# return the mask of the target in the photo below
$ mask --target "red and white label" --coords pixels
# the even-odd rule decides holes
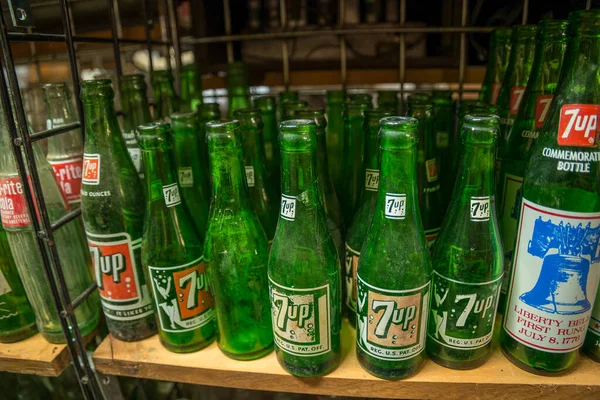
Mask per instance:
[[[549,111],[551,103],[554,95],[549,95],[541,95],[537,96],[536,101],[535,125],[536,128],[542,128]]]
[[[502,82],[495,82],[494,84],[493,82],[492,89],[491,104],[494,105],[497,103],[497,99],[501,88],[502,86]]]
[[[516,116],[518,112],[526,87],[522,86],[516,86],[511,88],[510,104],[510,108],[509,109],[510,115]]]
[[[15,176],[16,177],[10,177],[0,178],[0,204],[1,218],[3,226],[7,228],[14,227],[23,227],[31,224],[31,220],[28,212],[24,194],[24,190],[23,185],[19,177]]]
[[[96,280],[101,298],[113,302],[129,302],[139,299],[141,292],[135,269],[134,245],[127,234],[108,235],[116,238],[122,238],[122,240],[108,241],[100,241],[92,239],[88,236],[88,243],[94,267]],[[135,244],[140,245],[141,238]]]
[[[438,177],[437,166],[436,159],[432,159],[430,160],[426,160],[425,165],[426,163],[426,167],[427,177],[428,182],[432,182],[437,181]]]
[[[563,146],[592,147],[596,147],[596,140],[598,124],[598,116],[600,112],[600,106],[591,104],[566,104],[561,107],[558,132],[558,145]]]
[[[100,154],[84,154],[83,163],[83,173],[82,182],[85,184],[94,185],[98,185],[100,182]]]
[[[75,203],[79,203],[81,196],[80,197],[82,174],[82,158],[80,157],[54,162],[56,161],[50,161],[55,175],[60,185],[61,190],[66,200],[70,204]]]

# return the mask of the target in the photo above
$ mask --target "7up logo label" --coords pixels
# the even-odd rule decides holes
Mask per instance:
[[[206,266],[202,257],[189,263],[182,265],[160,267],[156,266],[148,266],[151,280],[153,296],[162,331],[169,332],[182,332],[194,330],[204,325],[212,322],[215,316],[214,305],[208,283],[206,272]]]
[[[358,346],[370,356],[384,360],[406,360],[414,357],[424,350],[427,315],[429,300],[429,283],[417,288],[409,290],[390,290],[376,287],[367,283],[358,275],[357,279],[358,287],[358,327]]]
[[[600,106],[589,104],[569,104],[561,106],[558,133],[558,145],[563,146],[592,147],[596,147],[596,138],[598,123],[598,115],[600,111]]]
[[[325,354],[331,350],[330,339],[330,316],[331,298],[329,285],[313,288],[302,289],[285,287],[276,283],[270,277],[270,296],[275,343],[282,351],[299,356],[313,356]]]

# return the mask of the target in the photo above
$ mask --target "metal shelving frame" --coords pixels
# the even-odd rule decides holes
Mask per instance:
[[[173,0],[162,0],[167,31],[167,40],[161,41],[151,40],[150,33],[154,23],[149,12],[150,0],[143,0],[142,12],[146,25],[146,40],[121,39],[121,24],[118,12],[118,0],[107,0],[107,7],[110,14],[113,38],[75,36],[69,0],[59,0],[63,27],[63,34],[32,33],[30,29],[26,32],[9,32],[4,17],[4,11],[0,8],[0,40],[2,73],[0,80],[0,99],[5,117],[19,176],[22,182],[30,181],[30,185],[23,185],[25,199],[36,237],[36,243],[43,262],[44,273],[51,290],[52,300],[60,316],[60,322],[79,382],[83,394],[86,399],[103,399],[101,388],[86,352],[85,346],[74,311],[96,288],[95,282],[73,300],[69,294],[57,249],[54,240],[54,232],[82,215],[80,209],[72,211],[57,221],[51,221],[46,208],[39,175],[37,171],[33,148],[35,142],[79,128],[85,137],[85,126],[83,105],[79,96],[80,88],[80,78],[76,47],[76,43],[112,43],[115,60],[117,80],[115,87],[117,90],[119,78],[122,74],[121,56],[121,44],[138,45],[146,45],[150,60],[150,77],[153,73],[152,56],[152,46],[165,46],[168,55],[173,47],[176,60],[176,76],[179,76],[181,66],[179,41]],[[15,41],[38,42],[66,42],[72,82],[80,121],[30,134],[18,82],[10,43]],[[32,28],[32,14],[23,18],[13,15],[18,27]],[[167,57],[169,70],[171,70],[170,57]]]

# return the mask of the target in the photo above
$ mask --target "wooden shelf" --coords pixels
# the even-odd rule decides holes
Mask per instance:
[[[273,391],[378,398],[436,399],[456,399],[567,399],[571,400],[600,398],[600,365],[582,356],[574,372],[564,377],[544,377],[531,374],[521,370],[506,360],[497,347],[489,361],[481,367],[471,371],[461,371],[446,369],[429,360],[418,374],[411,378],[400,381],[386,381],[373,377],[361,368],[354,354],[355,332],[345,321],[342,332],[342,345],[343,361],[337,370],[322,378],[297,378],[286,373],[279,365],[273,353],[259,360],[242,362],[229,359],[221,353],[215,343],[199,352],[188,354],[176,354],[169,352],[161,346],[157,336],[135,343],[120,342],[109,335],[98,348],[93,357],[97,370],[106,374],[165,380],[214,386]]]
[[[40,334],[36,335],[23,341],[9,344],[0,343],[0,371],[49,376],[59,376],[70,362],[70,355],[66,345],[49,344]]]

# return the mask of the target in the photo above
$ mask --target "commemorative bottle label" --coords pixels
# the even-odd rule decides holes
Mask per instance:
[[[536,98],[536,104],[535,125],[536,129],[542,128],[549,111],[550,107],[553,97],[553,95],[549,94],[547,95],[538,95]]]
[[[193,330],[212,322],[215,317],[214,305],[208,283],[208,277],[206,271],[206,265],[202,257],[192,262],[182,265],[167,267],[148,266],[153,292],[153,296],[162,331],[175,333]]]
[[[442,345],[456,350],[474,350],[488,345],[492,339],[496,312],[502,279],[502,276],[490,281],[481,283],[465,282],[448,278],[434,271],[433,280],[433,293],[428,328],[428,337]]]
[[[356,312],[357,293],[356,282],[357,267],[360,255],[360,252],[353,249],[346,242],[345,267],[345,276],[346,294],[345,303],[351,311]]]
[[[582,345],[589,323],[600,277],[600,213],[575,213],[544,207],[523,198],[512,276],[509,285],[508,298],[503,325],[504,330],[513,338],[526,346],[545,352],[562,353],[576,350]]]
[[[283,351],[292,355],[301,356],[314,356],[326,354],[331,351],[331,328],[330,323],[331,297],[330,288],[328,284],[320,287],[303,289],[286,287],[277,283],[269,277],[270,297],[275,344]]]
[[[103,235],[86,232],[92,260],[94,266],[96,282],[98,286],[104,312],[107,318],[120,321],[127,321],[140,319],[152,314],[153,310],[146,284],[142,285],[140,279],[141,238],[133,241],[128,233],[107,234]]]
[[[598,120],[598,116],[600,113],[600,106],[592,104],[566,104],[561,107],[559,120],[558,135],[558,146],[596,147]]]
[[[48,161],[51,165],[64,197],[68,204],[80,203],[81,199],[82,167],[82,157],[80,156],[66,160],[56,161]]]
[[[2,223],[5,228],[15,228],[29,226],[31,222],[24,195],[24,189],[21,181],[18,176],[0,178],[0,208]]]
[[[429,301],[429,293],[430,283],[414,289],[406,290],[392,290],[376,287],[367,283],[358,274],[357,279],[358,299],[357,322],[357,345],[365,352],[371,356],[383,360],[396,361],[409,359],[416,356],[424,350],[426,329]]]
[[[505,258],[504,269],[504,281],[502,285],[502,293],[506,293],[514,254],[514,248],[518,226],[517,226],[519,215],[521,200],[523,177],[505,173],[504,176],[503,197],[500,212],[500,225],[503,242],[504,260]]]
[[[526,87],[524,86],[516,86],[511,88],[511,94],[510,99],[509,112],[511,116],[516,116],[518,112]]]

